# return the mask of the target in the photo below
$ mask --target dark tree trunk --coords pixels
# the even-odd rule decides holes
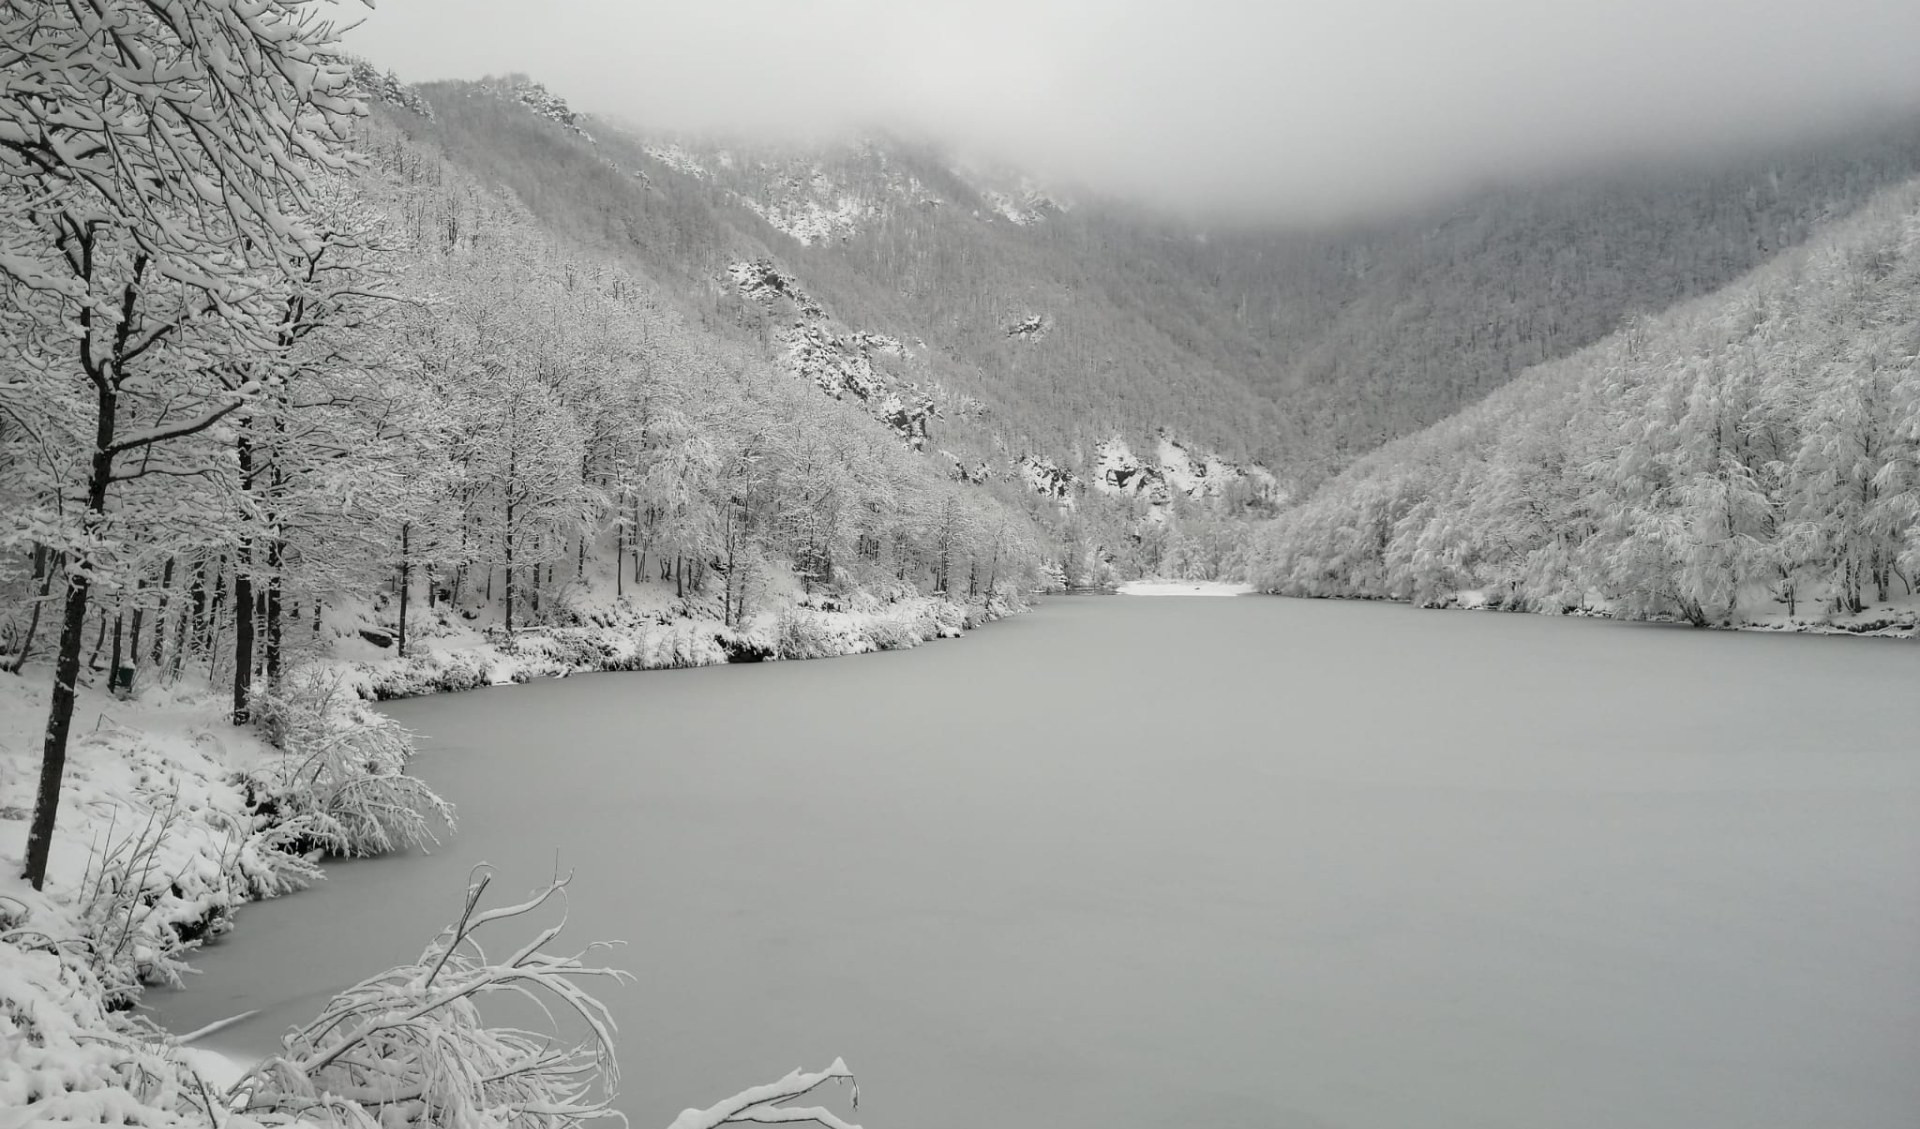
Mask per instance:
[[[267,562],[269,571],[265,596],[265,620],[266,630],[265,671],[267,682],[270,688],[277,690],[280,684],[282,669],[282,642],[283,592],[280,568],[282,548],[277,534],[269,541]]]
[[[127,666],[136,669],[140,666],[142,657],[142,645],[146,611],[143,596],[137,596],[130,627],[130,636],[127,654]],[[143,593],[148,586],[144,576],[138,584],[138,592]]]
[[[224,614],[227,595],[225,562],[216,562],[205,628],[206,632],[202,645],[202,652],[206,656],[211,668],[215,652],[215,645],[221,630],[221,621]]]
[[[24,877],[36,891],[43,887],[50,855],[51,839],[57,815],[73,711],[90,586],[89,562],[82,560],[68,571],[61,634],[34,813],[28,837]],[[86,519],[88,525],[96,525],[104,515],[107,492],[112,477],[114,436],[117,413],[116,395],[103,383],[99,387],[96,409],[96,441],[90,465]]]
[[[239,538],[234,575],[234,603],[235,625],[231,720],[234,725],[244,725],[250,721],[250,696],[253,678],[255,618],[255,597],[252,572],[253,558],[253,538],[244,534]],[[250,492],[252,488],[253,461],[251,441],[243,430],[237,441],[237,452],[242,488]]]
[[[125,609],[117,609],[114,618],[112,637],[112,646],[109,664],[109,692],[117,696],[131,688],[131,672],[125,663],[126,651],[124,644],[125,626]]]
[[[161,579],[159,600],[155,612],[153,640],[149,658],[152,665],[158,670],[163,658],[163,646],[170,600],[170,591],[175,569],[175,559],[170,556],[165,562]]]
[[[244,726],[250,719],[250,693],[253,673],[255,612],[251,578],[248,574],[251,551],[243,538],[239,552],[234,581],[234,664],[232,691],[232,723]]]
[[[399,586],[399,608],[397,642],[397,655],[403,659],[406,654],[408,609],[411,575],[411,562],[409,553],[410,533],[410,523],[403,523],[401,527],[401,546]]]
[[[99,668],[99,659],[105,643],[108,619],[105,610],[101,609],[97,617],[98,625],[95,641],[91,650],[87,663],[89,671],[97,672]]]

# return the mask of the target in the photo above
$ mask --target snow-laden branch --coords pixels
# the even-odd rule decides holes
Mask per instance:
[[[224,395],[193,418],[166,425],[161,425],[130,432],[108,447],[109,452],[116,455],[132,450],[192,435],[206,430],[247,403],[259,389],[259,383],[251,381],[230,393]]]
[[[851,1106],[858,1108],[858,1085],[843,1059],[837,1058],[825,1070],[810,1073],[797,1069],[775,1082],[746,1090],[706,1109],[685,1109],[671,1124],[669,1129],[716,1129],[722,1125],[740,1123],[814,1123],[833,1129],[860,1129],[822,1107],[786,1107],[779,1104],[804,1096],[830,1081],[846,1082],[851,1088]]]
[[[314,1021],[286,1036],[282,1053],[260,1064],[227,1092],[228,1106],[266,1124],[290,1124],[329,1102],[349,1123],[379,1125],[391,1123],[563,1127],[620,1115],[610,1106],[617,1087],[613,1020],[601,1003],[581,988],[580,980],[599,977],[623,984],[633,979],[625,972],[587,963],[582,957],[608,946],[596,944],[566,957],[545,951],[565,926],[566,914],[500,961],[487,958],[478,931],[526,916],[563,897],[570,877],[559,877],[523,902],[483,912],[478,908],[493,876],[484,864],[476,868],[459,917],[415,961],[364,981],[337,996]],[[487,1025],[479,1011],[480,999],[496,991],[522,997],[554,1021],[555,1031],[535,1032]],[[561,1015],[585,1027],[585,1041],[569,1047],[558,1036]]]

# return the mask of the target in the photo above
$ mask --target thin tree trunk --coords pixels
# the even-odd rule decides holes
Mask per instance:
[[[163,656],[163,646],[170,600],[170,591],[175,569],[175,557],[169,556],[165,562],[160,583],[160,593],[155,613],[153,639],[149,662],[157,669],[161,667]]]
[[[217,563],[209,602],[203,651],[211,665],[215,656],[215,649],[221,630],[227,599],[227,576],[224,560]]]
[[[74,706],[84,626],[90,591],[90,573],[84,560],[68,571],[61,634],[34,811],[28,838],[24,877],[36,891],[44,886],[58,807]],[[95,446],[90,465],[85,523],[94,526],[104,517],[107,490],[112,478],[113,445],[117,412],[116,398],[109,384],[98,384]]]
[[[191,641],[198,646],[206,634],[207,606],[206,566],[205,557],[198,557],[194,562],[189,587],[190,615],[184,616],[182,622],[191,627]],[[176,669],[182,654],[176,654]]]
[[[99,611],[98,618],[98,631],[87,662],[89,671],[98,671],[100,654],[104,646],[107,628],[107,616],[104,608]]]
[[[130,639],[127,653],[129,666],[137,668],[141,663],[143,632],[146,614],[144,597],[137,595],[130,628]],[[137,586],[137,593],[143,593],[149,585],[143,576]]]
[[[183,608],[176,625],[173,649],[166,675],[170,684],[179,680],[190,643],[190,632],[193,626],[191,618]]]
[[[245,725],[250,719],[249,703],[253,671],[254,652],[255,604],[249,570],[251,563],[251,546],[242,538],[234,576],[234,659],[231,721],[236,725]]]
[[[408,602],[409,598],[411,575],[411,564],[409,552],[410,530],[410,523],[403,523],[401,527],[401,547],[399,593],[399,611],[397,641],[397,655],[403,659],[406,654]]]
[[[130,678],[123,677],[125,651],[124,646],[125,614],[124,609],[117,609],[114,616],[108,682],[109,692],[117,696],[123,689],[130,689]]]
[[[269,541],[267,561],[269,571],[265,596],[265,614],[266,636],[265,666],[266,680],[269,688],[277,690],[281,681],[282,665],[282,639],[283,595],[281,573],[282,544],[276,532]]]
[[[20,651],[9,668],[9,672],[18,675],[23,669],[30,655],[44,605],[49,595],[53,576],[58,569],[59,562],[65,558],[48,563],[41,560],[42,547],[36,546],[36,567],[39,571],[40,587],[38,597],[34,599],[28,626],[25,633]]]
[[[244,532],[239,536],[234,575],[234,603],[235,625],[231,720],[234,725],[245,725],[250,719],[250,696],[253,678],[255,619],[255,598],[252,571],[254,561],[252,537]],[[244,426],[236,442],[238,465],[242,490],[250,494],[253,488],[253,452],[251,440]],[[251,515],[242,518],[243,530],[251,524]]]

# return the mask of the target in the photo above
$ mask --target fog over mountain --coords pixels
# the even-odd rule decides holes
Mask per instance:
[[[1385,0],[1348,4],[1211,0],[1175,5],[1122,0],[990,0],[655,3],[579,0],[532,9],[500,0],[413,0],[385,5],[348,42],[413,81],[527,71],[584,109],[661,128],[788,136],[874,125],[929,135],[1054,175],[1173,206],[1251,210],[1293,219],[1391,205],[1484,180],[1539,174],[1630,153],[1661,155],[1793,132],[1876,107],[1907,108],[1920,101],[1920,77],[1910,47],[1920,40],[1920,6],[1904,0],[1619,0],[1611,3]]]

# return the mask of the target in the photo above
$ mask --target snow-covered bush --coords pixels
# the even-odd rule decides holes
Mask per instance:
[[[437,844],[436,825],[452,827],[454,809],[423,782],[404,771],[414,749],[407,732],[390,719],[377,714],[348,692],[339,673],[308,671],[295,676],[260,704],[261,728],[284,755],[255,782],[288,837],[302,839],[333,854],[359,856]]]
[[[110,818],[103,842],[97,843],[83,876],[76,903],[79,931],[87,940],[83,947],[107,1007],[120,1011],[136,1004],[144,983],[163,983],[178,986],[187,969],[183,957],[201,935],[222,931],[232,909],[231,900],[224,897],[195,922],[176,921],[180,899],[164,897],[181,889],[167,868],[173,857],[161,854],[175,828],[179,809],[175,801],[164,809],[148,812],[144,825],[116,836],[116,819]],[[115,807],[113,817],[127,808]]]
[[[873,644],[858,631],[845,614],[831,613],[819,614],[800,609],[783,610],[776,621],[774,630],[776,653],[782,659],[816,659],[859,653],[873,649]]]
[[[169,1052],[149,1024],[126,1013],[108,1014],[108,993],[97,974],[87,945],[77,939],[81,927],[55,903],[23,890],[22,899],[0,895],[0,1111],[31,1110],[33,1124],[118,1124],[168,1127],[219,1124],[212,1102],[189,1070]],[[0,1112],[0,1122],[15,1124]]]
[[[877,651],[910,648],[921,640],[914,632],[909,620],[889,612],[873,614],[863,625],[863,633]]]
[[[935,630],[934,635],[940,638],[951,638],[960,636],[969,625],[969,615],[967,606],[950,600],[935,600],[931,602],[930,612]]]
[[[418,696],[430,693],[470,690],[494,684],[494,671],[487,656],[470,650],[433,651],[395,661],[365,665],[363,693],[379,701]]]
[[[225,933],[239,904],[306,886],[319,874],[295,835],[254,810],[244,783],[232,776],[226,752],[215,737],[204,732],[171,747],[144,733],[105,721],[75,745],[75,761],[67,784],[72,812],[83,813],[85,831],[74,845],[85,849],[85,869],[58,882],[75,921],[77,942],[101,985],[105,1007],[131,1007],[143,984],[179,983],[184,955],[204,938]]]

